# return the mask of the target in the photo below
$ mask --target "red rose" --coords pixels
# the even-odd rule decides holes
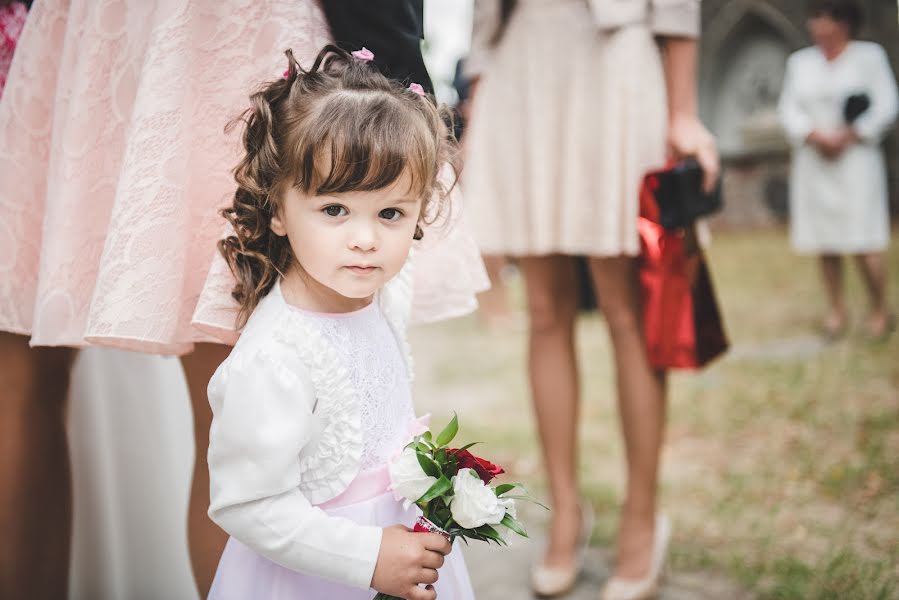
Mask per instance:
[[[473,469],[479,476],[486,485],[494,478],[499,475],[504,473],[504,469],[484,459],[474,456],[467,450],[450,449],[447,453],[455,454],[458,464],[458,469],[468,468]]]

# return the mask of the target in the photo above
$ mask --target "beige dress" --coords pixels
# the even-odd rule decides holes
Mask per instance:
[[[577,254],[603,256],[639,253],[637,230],[638,187],[645,171],[664,165],[667,116],[664,74],[655,34],[666,34],[665,26],[650,18],[654,3],[647,1],[644,17],[630,22],[605,25],[587,0],[520,0],[499,43],[492,47],[488,41],[496,29],[496,0],[477,3],[470,67],[480,78],[465,139],[466,161],[463,179],[469,217],[473,220],[479,245],[484,253],[514,255]],[[694,34],[698,3],[684,2],[680,13],[675,2],[664,0],[666,15],[677,15],[676,26],[668,29],[672,35]]]

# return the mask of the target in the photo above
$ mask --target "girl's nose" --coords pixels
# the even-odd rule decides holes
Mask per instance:
[[[350,249],[364,251],[368,252],[377,249],[378,242],[376,229],[372,224],[366,223],[360,223],[354,230],[350,242]]]

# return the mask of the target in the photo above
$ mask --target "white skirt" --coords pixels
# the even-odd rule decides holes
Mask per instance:
[[[234,538],[230,538],[219,564],[208,600],[370,600],[377,593],[373,590],[362,590],[290,570],[265,558]],[[326,513],[362,524],[386,527],[397,524],[412,526],[421,512],[413,505],[407,510],[388,492],[367,500],[341,507],[324,509]],[[456,543],[454,549],[447,557],[445,564],[439,571],[439,579],[435,586],[439,600],[474,600],[474,594],[461,551]]]
[[[856,144],[849,148],[836,161],[821,157],[816,150],[807,145],[795,150],[793,161],[790,200],[791,239],[794,250],[801,254],[863,254],[883,251],[889,246],[890,232],[886,165],[880,147],[868,144]]]

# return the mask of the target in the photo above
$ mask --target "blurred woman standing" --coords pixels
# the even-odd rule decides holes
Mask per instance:
[[[814,0],[809,3],[808,28],[815,45],[798,51],[789,57],[779,109],[782,122],[793,145],[790,207],[792,244],[798,253],[818,255],[830,307],[823,325],[824,335],[832,339],[843,336],[849,323],[843,293],[842,256],[854,255],[859,266],[871,301],[866,329],[870,338],[885,338],[895,326],[895,319],[888,308],[885,252],[889,243],[889,223],[886,167],[880,143],[896,119],[899,103],[895,79],[884,49],[875,43],[855,40],[862,23],[862,8],[856,0]]]
[[[627,455],[627,491],[623,507],[614,577],[607,583],[602,596],[608,600],[634,600],[653,597],[657,591],[670,531],[668,521],[656,513],[656,487],[665,416],[664,376],[649,366],[643,332],[636,259],[640,249],[637,227],[639,185],[646,170],[663,166],[667,159],[695,155],[704,167],[709,188],[717,178],[718,158],[715,142],[698,118],[696,96],[696,41],[699,31],[699,0],[478,0],[469,72],[478,77],[466,142],[465,193],[484,254],[516,256],[525,280],[530,325],[529,376],[554,510],[546,550],[531,574],[534,590],[541,595],[563,595],[575,584],[592,525],[589,507],[579,497],[576,468],[579,386],[573,334],[579,304],[574,256],[585,255],[614,348],[620,414]]]

